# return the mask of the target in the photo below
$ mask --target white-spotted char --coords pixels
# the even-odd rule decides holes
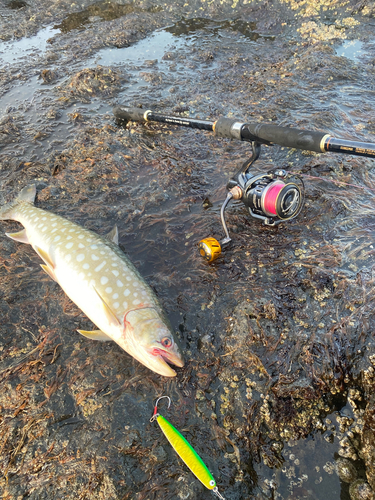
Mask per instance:
[[[42,267],[47,274],[59,284],[72,301],[76,303],[99,329],[91,332],[79,330],[84,336],[98,340],[114,340],[127,352],[152,370],[164,376],[174,376],[176,373],[164,360],[181,367],[184,363],[178,345],[163,311],[154,293],[118,246],[118,233],[116,228],[105,238],[62,217],[34,206],[36,190],[35,185],[22,189],[15,201],[0,208],[0,220],[12,219],[21,223],[25,227],[21,231],[6,235],[17,241],[30,244],[44,261]]]

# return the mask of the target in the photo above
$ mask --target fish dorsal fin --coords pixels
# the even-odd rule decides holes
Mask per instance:
[[[37,185],[33,184],[31,185],[26,187],[21,190],[17,197],[17,201],[20,202],[27,202],[33,204],[35,200],[36,194],[36,186]]]
[[[91,331],[77,330],[80,334],[87,338],[94,340],[103,341],[109,341],[113,340],[110,337],[100,330]]]
[[[12,239],[19,242],[29,244],[30,242],[27,235],[26,229],[22,229],[21,231],[14,233],[5,233],[6,235],[7,236]]]
[[[106,235],[106,238],[117,245],[119,245],[119,241],[118,228],[116,224],[111,231]]]
[[[94,286],[95,291],[102,303],[105,314],[107,318],[110,323],[116,326],[118,326],[121,324],[114,312],[112,310],[104,300]]]
[[[37,246],[35,246],[33,247],[36,252],[44,261],[47,265],[49,267],[53,270],[55,266],[50,256],[47,252],[43,250],[39,247]]]
[[[57,282],[57,280],[55,276],[54,271],[47,265],[41,265],[41,267],[53,280]]]

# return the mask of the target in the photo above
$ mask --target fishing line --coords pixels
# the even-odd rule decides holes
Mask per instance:
[[[364,190],[370,190],[374,192],[375,192],[375,188],[371,188],[366,186],[361,186],[354,184],[341,181],[317,176],[312,176],[308,174],[298,173],[296,173],[292,171],[286,170],[286,172],[292,175],[296,175],[307,178],[315,180],[330,182],[334,183],[338,185],[341,185],[353,187]]]

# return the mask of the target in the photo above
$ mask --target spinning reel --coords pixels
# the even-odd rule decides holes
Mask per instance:
[[[282,222],[295,218],[301,211],[304,200],[304,185],[300,176],[289,173],[281,169],[276,169],[265,174],[254,175],[250,170],[260,153],[261,144],[270,145],[277,144],[282,146],[321,153],[331,152],[375,158],[375,144],[337,139],[323,132],[284,127],[267,123],[244,123],[234,119],[223,117],[214,122],[203,120],[161,114],[148,110],[119,106],[114,109],[114,116],[122,122],[133,121],[146,122],[151,121],[200,129],[213,132],[217,136],[251,142],[253,155],[242,166],[227,184],[228,194],[221,208],[221,220],[225,234],[225,238],[219,241],[211,237],[203,239],[199,244],[200,254],[209,262],[215,260],[221,253],[222,248],[228,245],[231,241],[225,221],[225,210],[230,200],[241,200],[247,208],[251,217],[262,220],[265,225],[274,226]]]
[[[262,220],[265,226],[275,226],[282,222],[295,218],[301,211],[304,199],[304,185],[302,180],[299,176],[290,174],[281,168],[264,174],[252,175],[251,168],[259,157],[261,145],[253,140],[252,145],[253,153],[251,157],[230,180],[227,185],[228,195],[221,208],[221,220],[226,237],[219,241],[212,237],[203,239],[199,244],[199,252],[210,263],[219,256],[223,247],[227,246],[231,241],[225,220],[225,209],[231,199],[242,201],[247,208],[251,217]]]

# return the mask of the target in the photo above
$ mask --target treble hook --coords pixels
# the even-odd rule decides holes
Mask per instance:
[[[155,404],[153,416],[151,417],[150,422],[153,422],[159,415],[157,412],[157,406],[160,400],[164,398],[167,398],[169,402],[168,405],[168,409],[169,409],[171,404],[171,400],[169,396],[162,396],[158,398]]]

